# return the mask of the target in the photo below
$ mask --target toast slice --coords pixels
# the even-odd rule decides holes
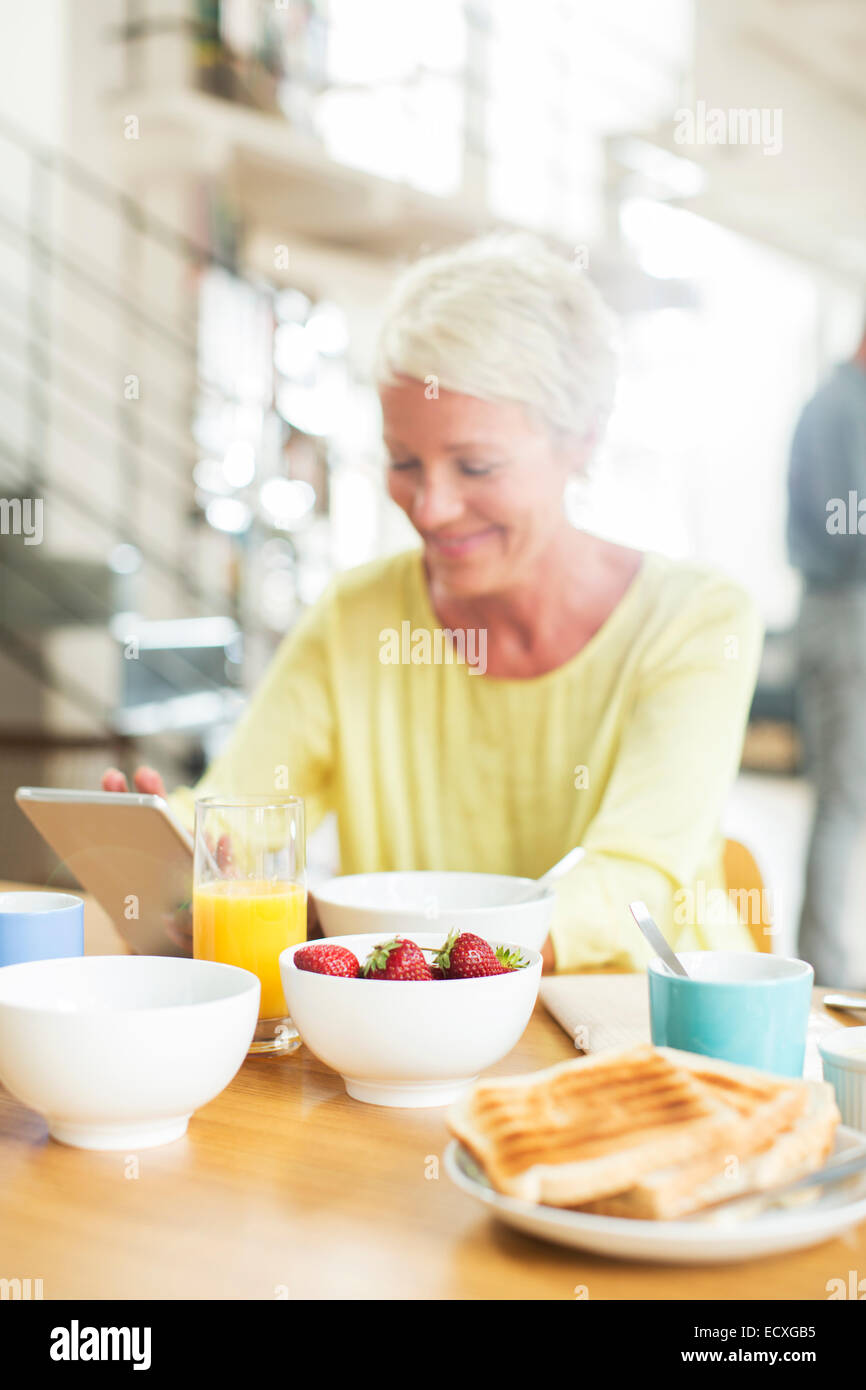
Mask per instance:
[[[779,1077],[752,1068],[662,1047],[662,1052],[676,1064],[685,1068],[716,1097],[736,1110],[743,1122],[740,1138],[730,1156],[740,1160],[762,1147],[806,1112],[810,1095],[808,1083],[800,1079]]]
[[[522,1199],[557,1206],[575,1206],[631,1188],[645,1174],[733,1145],[741,1136],[743,1117],[686,1069],[649,1044],[582,1057],[530,1075],[486,1080],[476,1083],[448,1113],[449,1128],[479,1162],[496,1190]]]
[[[792,1127],[748,1160],[741,1169],[741,1191],[746,1201],[754,1193],[759,1203],[761,1192],[814,1171],[826,1162],[833,1150],[836,1129],[840,1118],[832,1086],[826,1083],[809,1083],[812,1093],[807,1111]],[[722,1188],[717,1182],[705,1186],[699,1194],[702,1210],[700,1214],[710,1218],[712,1214],[712,1204],[734,1195],[727,1183]],[[791,1196],[789,1200],[796,1203],[814,1201],[819,1192],[815,1189]],[[732,1208],[722,1207],[719,1214],[729,1218]]]
[[[832,1087],[822,1082],[788,1081],[688,1054],[676,1054],[665,1049],[670,1057],[677,1056],[706,1087],[735,1107],[746,1121],[736,1142],[726,1149],[720,1146],[701,1156],[648,1173],[629,1189],[583,1207],[597,1214],[644,1219],[677,1219],[737,1194],[766,1189],[819,1167],[831,1149],[839,1116]]]

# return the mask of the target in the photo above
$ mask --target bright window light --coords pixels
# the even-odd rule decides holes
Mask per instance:
[[[480,77],[485,87],[482,124],[478,137],[487,154],[488,186],[492,213],[531,227],[555,229],[559,235],[586,237],[599,233],[603,222],[602,193],[608,137],[652,129],[671,116],[690,49],[691,0],[662,0],[648,7],[645,0],[606,0],[605,6],[592,6],[591,23],[585,6],[550,0],[533,0],[530,17],[524,0],[494,0],[487,10],[490,22]]]
[[[136,573],[141,566],[141,554],[136,547],[128,543],[121,543],[114,547],[109,554],[109,566],[114,573],[126,575]]]
[[[620,210],[620,224],[624,237],[633,249],[640,267],[655,278],[694,278],[704,274],[718,253],[724,234],[713,224],[689,212],[650,199],[634,198],[625,201]]]
[[[313,486],[304,480],[279,478],[272,478],[264,483],[260,492],[260,499],[262,507],[268,514],[274,525],[282,529],[290,529],[311,512],[315,505],[316,495]]]
[[[274,341],[274,360],[277,371],[295,381],[313,382],[319,366],[319,357],[314,337],[305,326],[298,323],[286,323],[279,326],[276,330]]]
[[[237,498],[213,498],[206,506],[205,513],[208,523],[216,529],[229,534],[242,534],[248,529],[252,519],[251,509]]]
[[[305,333],[317,351],[327,356],[339,356],[347,351],[349,344],[349,334],[345,315],[338,305],[323,301],[316,305],[305,326]]]
[[[444,196],[456,192],[462,175],[463,66],[465,58],[465,20],[462,0],[437,0],[435,7],[423,0],[332,0],[329,6],[327,72],[332,85],[317,99],[316,124],[329,153],[338,161]]]
[[[256,464],[255,449],[251,443],[244,441],[235,441],[229,445],[226,450],[222,466],[223,473],[230,486],[234,488],[243,488],[251,483],[255,475]]]
[[[203,494],[218,495],[228,495],[231,490],[231,485],[226,479],[221,460],[207,458],[199,461],[193,471],[193,476],[196,486]]]

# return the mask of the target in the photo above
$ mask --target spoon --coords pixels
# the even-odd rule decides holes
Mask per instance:
[[[509,899],[509,905],[527,901],[538,896],[539,892],[550,886],[574,867],[584,858],[585,850],[581,847],[575,847],[565,855],[540,877],[535,880],[522,891],[520,895]]]
[[[728,1208],[734,1212],[740,1204],[744,1213],[749,1213],[757,1200],[762,1208],[770,1206],[788,1194],[814,1186],[828,1186],[862,1172],[866,1165],[866,1148],[860,1146],[853,1155],[844,1151],[822,1167],[796,1179],[780,1183],[766,1189],[758,1189],[736,1194],[713,1204],[697,1214],[699,1219],[711,1221],[720,1208]]]
[[[824,1005],[831,1008],[849,1011],[866,1011],[866,997],[851,996],[843,994],[831,994],[824,995],[822,1001]]]
[[[635,921],[648,943],[661,959],[671,973],[689,979],[688,973],[667,942],[660,929],[650,915],[645,903],[638,900],[629,904],[629,909]]]

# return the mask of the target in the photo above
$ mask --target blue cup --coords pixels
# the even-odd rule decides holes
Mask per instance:
[[[82,899],[67,893],[32,891],[26,892],[0,892],[0,967],[30,961],[84,955],[84,905]]]
[[[657,957],[648,964],[649,995],[652,1042],[657,1045],[671,1047],[790,1077],[802,1077],[814,971],[807,962],[765,954],[705,951],[677,953],[690,978],[675,977]]]

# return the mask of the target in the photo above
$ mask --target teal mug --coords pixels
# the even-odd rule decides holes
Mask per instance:
[[[790,1077],[802,1077],[814,971],[807,962],[760,953],[697,951],[678,953],[689,979],[674,975],[657,957],[648,964],[651,1031],[653,1043],[757,1068],[763,1071]]]

